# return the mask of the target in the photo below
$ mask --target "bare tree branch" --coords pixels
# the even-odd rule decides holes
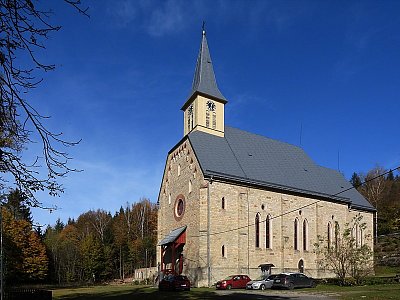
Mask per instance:
[[[37,57],[37,53],[46,49],[45,42],[49,35],[58,31],[61,27],[57,25],[52,25],[50,21],[52,14],[51,10],[40,10],[36,8],[31,0],[0,0],[0,173],[12,175],[9,183],[2,175],[0,179],[0,187],[2,191],[15,185],[27,196],[30,205],[40,207],[41,203],[35,198],[36,191],[46,191],[53,196],[58,195],[63,192],[63,187],[57,183],[57,179],[78,170],[69,166],[70,158],[65,149],[77,145],[80,141],[68,141],[63,139],[62,133],[56,133],[49,130],[46,126],[45,121],[48,117],[41,114],[31,105],[28,96],[30,90],[36,88],[42,81],[40,73],[54,70],[55,65],[42,63]],[[28,144],[38,140],[42,145],[42,151],[31,164],[22,159],[22,154]],[[82,8],[80,0],[63,0],[82,14],[88,17],[87,8]],[[30,63],[25,63],[27,58]],[[45,169],[47,174],[43,175]]]

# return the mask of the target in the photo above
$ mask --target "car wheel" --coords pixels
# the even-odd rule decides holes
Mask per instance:
[[[266,288],[266,287],[263,283],[260,287],[260,290],[265,290]]]
[[[312,281],[311,286],[311,288],[315,288],[317,284],[316,283],[315,281]]]
[[[230,285],[229,284],[226,288],[227,290],[231,290],[232,286]]]
[[[289,290],[293,290],[294,288],[294,284],[293,283],[289,283],[288,286],[288,287]]]

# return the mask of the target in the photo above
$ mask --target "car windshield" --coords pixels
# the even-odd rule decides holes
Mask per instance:
[[[224,279],[225,280],[229,280],[233,278],[233,276],[229,276]]]
[[[255,279],[255,281],[260,281],[265,279],[267,277],[264,275],[261,276]]]

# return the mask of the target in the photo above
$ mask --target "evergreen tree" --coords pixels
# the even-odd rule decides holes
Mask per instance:
[[[360,187],[362,183],[360,176],[356,173],[354,172],[350,180],[350,183],[356,188]]]
[[[390,170],[387,175],[386,178],[386,180],[390,181],[394,181],[394,175],[392,170]]]

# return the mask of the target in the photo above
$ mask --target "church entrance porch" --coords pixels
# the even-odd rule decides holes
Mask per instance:
[[[183,270],[183,252],[184,246],[186,242],[186,230],[187,226],[185,226],[172,230],[159,244],[161,247],[161,259],[160,270],[162,275],[169,274],[181,274]]]

